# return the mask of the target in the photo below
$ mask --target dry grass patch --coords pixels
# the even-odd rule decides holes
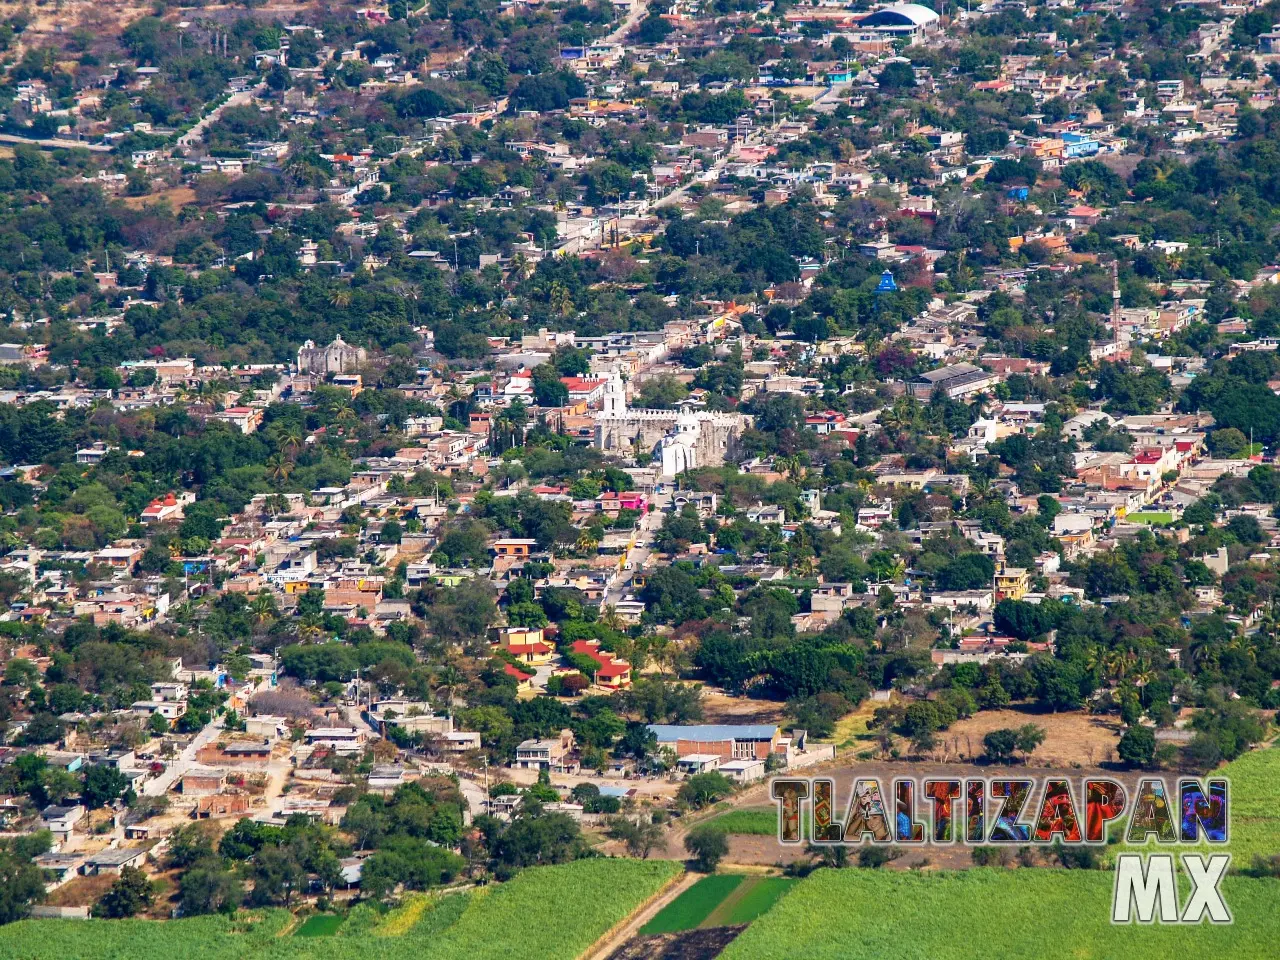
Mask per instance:
[[[168,189],[144,196],[123,198],[123,202],[127,206],[135,209],[139,209],[166,201],[174,211],[180,210],[182,207],[196,203],[196,194],[192,188],[183,186]]]
[[[1006,709],[980,712],[968,719],[959,721],[938,734],[939,747],[945,745],[952,759],[960,758],[977,759],[983,753],[982,740],[987,733],[1003,728],[1017,728],[1029,722],[1042,727],[1047,731],[1045,741],[1032,757],[1031,763],[1037,766],[1060,767],[1095,767],[1113,757],[1121,734],[1119,721],[1111,717],[1095,717],[1080,712],[1045,714]]]

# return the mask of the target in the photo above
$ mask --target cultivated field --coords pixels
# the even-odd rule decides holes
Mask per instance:
[[[370,908],[353,910],[347,921],[334,928],[332,921],[313,922],[298,929],[302,936],[285,936],[294,920],[286,910],[242,911],[237,917],[203,917],[168,922],[138,921],[25,921],[0,928],[0,956],[10,960],[168,960],[178,957],[197,957],[204,960],[363,960],[375,955],[382,960],[569,960],[580,955],[680,871],[671,862],[601,859],[527,870],[512,881],[463,893],[413,899],[403,910],[376,917]]]
[[[925,873],[848,869],[817,871],[747,929],[722,954],[724,960],[775,960],[794,957],[809,960],[853,960],[892,957],[902,960],[1058,960],[1110,959],[1163,960],[1171,956],[1215,955],[1250,960],[1274,957],[1276,939],[1280,934],[1280,881],[1230,877],[1223,883],[1224,897],[1235,915],[1232,926],[1117,926],[1109,922],[1113,877],[1108,871],[978,869],[960,872]]]
[[[1231,852],[1234,870],[1242,870],[1250,867],[1255,856],[1280,855],[1280,747],[1272,746],[1251,751],[1212,774],[1228,778],[1230,782],[1229,806],[1230,816],[1228,841],[1226,845],[1203,845],[1207,852]],[[1171,790],[1176,788],[1176,776],[1166,775],[1165,779]],[[1119,848],[1111,847],[1110,853]]]
[[[642,936],[681,932],[696,929],[749,924],[767,912],[797,881],[791,878],[736,874],[717,874],[702,878],[661,910],[639,931]]]

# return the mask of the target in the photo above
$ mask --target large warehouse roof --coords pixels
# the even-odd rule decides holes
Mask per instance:
[[[868,26],[912,25],[924,27],[938,20],[939,16],[936,12],[920,4],[912,3],[904,3],[883,8],[862,19],[859,25]]]

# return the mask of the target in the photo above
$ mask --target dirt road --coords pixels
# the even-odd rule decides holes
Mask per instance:
[[[583,956],[583,960],[603,960],[637,934],[639,930],[663,908],[700,879],[700,874],[685,873],[680,875],[639,910],[622,926],[607,934],[587,951]]]

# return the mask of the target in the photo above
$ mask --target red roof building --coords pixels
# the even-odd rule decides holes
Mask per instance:
[[[618,689],[630,686],[632,668],[629,662],[616,657],[611,653],[602,649],[598,640],[580,640],[574,642],[570,648],[573,653],[588,657],[597,663],[594,680],[598,685]]]

